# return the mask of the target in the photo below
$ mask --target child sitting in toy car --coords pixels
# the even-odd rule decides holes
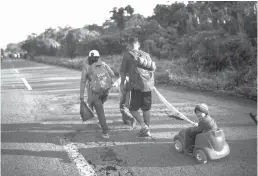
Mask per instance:
[[[195,140],[196,135],[200,133],[209,131],[210,130],[215,130],[218,128],[216,123],[215,121],[209,114],[208,106],[205,104],[198,104],[200,105],[196,105],[194,111],[196,115],[199,119],[198,126],[189,128],[186,133],[185,138],[185,151],[188,153],[193,153],[194,146]]]

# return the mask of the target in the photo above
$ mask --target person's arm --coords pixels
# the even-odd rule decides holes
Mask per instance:
[[[192,128],[191,131],[194,133],[199,134],[197,133],[202,133],[205,129],[205,125],[203,121],[199,121],[198,126]]]
[[[105,64],[105,66],[110,76],[111,77],[115,77],[115,75],[111,68],[110,69],[109,65]]]
[[[128,69],[127,56],[125,55],[124,54],[120,68],[120,72],[121,78],[120,87],[123,86],[124,86],[124,84],[126,77],[127,72],[128,74]]]
[[[86,87],[87,78],[88,66],[86,65],[84,66],[83,67],[82,74],[81,74],[80,89],[80,101],[83,101],[84,99],[85,85]]]

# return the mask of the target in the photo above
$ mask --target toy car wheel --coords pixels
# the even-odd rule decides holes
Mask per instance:
[[[196,159],[198,163],[203,164],[207,163],[208,159],[207,161],[207,157],[203,150],[199,149],[198,148],[195,152],[195,159]]]
[[[183,146],[182,142],[178,139],[176,139],[174,143],[174,147],[176,150],[176,151],[181,153],[182,151],[183,153]]]

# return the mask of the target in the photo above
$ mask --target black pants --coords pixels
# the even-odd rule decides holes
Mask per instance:
[[[152,93],[151,91],[145,92],[141,92],[143,91],[133,89],[131,92],[131,97],[130,106],[129,110],[132,111],[138,111],[140,109],[143,111],[149,111],[151,109],[152,101]]]
[[[105,94],[100,95],[94,92],[90,89],[87,89],[88,97],[88,103],[90,107],[95,109],[98,117],[98,119],[103,131],[103,133],[107,133],[109,130],[108,126],[107,125],[106,118],[104,110],[104,106],[103,105],[107,99],[108,95],[108,92]]]

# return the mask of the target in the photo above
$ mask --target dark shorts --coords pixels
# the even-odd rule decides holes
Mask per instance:
[[[131,97],[130,106],[129,110],[132,111],[138,111],[140,109],[143,111],[149,111],[151,109],[152,101],[152,95],[151,91],[147,92],[143,92],[139,90],[134,90],[134,88],[131,92]]]

